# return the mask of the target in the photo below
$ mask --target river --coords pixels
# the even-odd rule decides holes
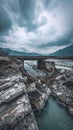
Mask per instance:
[[[60,106],[59,105],[54,99],[50,98],[47,102],[44,109],[40,115],[37,115],[39,114],[35,112],[35,116],[38,124],[39,130],[73,130],[73,117],[71,117],[66,109]]]
[[[66,108],[60,106],[54,99],[50,98],[46,103],[46,104],[41,114],[39,116],[37,112],[34,113],[38,124],[39,130],[73,130],[73,118],[68,112]],[[59,61],[55,60],[56,68],[60,68],[64,69],[62,68],[66,69],[71,70],[73,71],[72,69],[73,63],[73,61],[66,61],[66,60],[62,62],[62,60]],[[25,64],[25,68],[27,68],[28,72],[30,72],[31,74],[32,70],[32,65],[34,65],[35,67],[36,63],[36,62],[29,62],[29,66],[28,64]],[[34,71],[33,69],[33,76],[35,72]],[[30,64],[31,63],[31,67]]]

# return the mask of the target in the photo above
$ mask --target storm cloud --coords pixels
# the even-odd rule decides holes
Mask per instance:
[[[73,10],[73,0],[0,0],[0,47],[5,48],[9,48],[13,50],[23,51],[29,53],[34,53],[47,54],[51,53],[68,46],[72,44],[73,44]]]

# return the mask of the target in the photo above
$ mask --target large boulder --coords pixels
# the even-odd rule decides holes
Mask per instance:
[[[42,82],[38,83],[35,85],[35,83],[32,83],[29,88],[30,89],[27,89],[30,100],[37,110],[39,110],[43,109],[43,108],[51,93],[50,87],[49,89],[48,86],[45,84],[39,84]],[[29,91],[28,92],[28,90],[29,90]]]

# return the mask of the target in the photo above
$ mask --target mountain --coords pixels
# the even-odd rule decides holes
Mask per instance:
[[[49,54],[51,56],[73,56],[73,43],[72,45],[60,50],[53,53]]]
[[[34,53],[29,53],[21,52],[9,49],[10,48],[0,48],[0,55],[7,55],[20,56],[40,56],[42,54]]]
[[[34,53],[29,53],[21,52],[9,49],[10,48],[0,48],[0,55],[8,55],[21,56],[40,56],[42,54]],[[60,50],[53,53],[49,54],[49,56],[73,56],[73,43],[72,45]],[[43,54],[42,55],[43,57]]]

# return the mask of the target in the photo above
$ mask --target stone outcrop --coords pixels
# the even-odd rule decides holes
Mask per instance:
[[[0,60],[0,68],[1,66],[0,71],[0,130],[7,130],[9,129],[18,130],[22,129],[20,130],[38,130],[37,124],[34,116],[28,96],[26,89],[27,80],[27,75],[25,75],[26,71],[23,76],[21,69],[22,71],[22,64],[21,60],[9,58],[10,57],[2,57],[1,55]]]
[[[0,104],[9,102],[10,101],[14,99],[26,91],[25,85],[22,83],[19,82],[15,83],[15,84],[11,86],[12,87],[5,90],[2,90],[0,93]]]
[[[59,75],[60,76],[57,76],[52,84],[52,94],[59,102],[59,103],[68,108],[69,111],[72,116],[73,114],[73,73],[69,71],[64,71],[64,73]]]
[[[5,110],[0,112],[0,126],[1,124],[3,128],[4,125],[8,125],[11,126],[15,125],[18,121],[19,120],[23,119],[25,115],[27,115],[29,112],[30,114],[31,108],[27,95],[23,95],[23,96],[16,100],[12,103],[11,103],[5,107]]]
[[[24,117],[24,119],[17,124],[15,128],[11,129],[14,130],[38,130],[36,120],[35,122],[35,118],[33,112],[30,113]]]
[[[42,84],[41,81],[36,81],[38,82],[30,84],[27,86],[27,90],[29,97],[30,100],[37,110],[39,110],[43,109],[44,106],[47,100],[51,94],[51,92],[50,88],[47,88],[49,87],[45,84]]]

